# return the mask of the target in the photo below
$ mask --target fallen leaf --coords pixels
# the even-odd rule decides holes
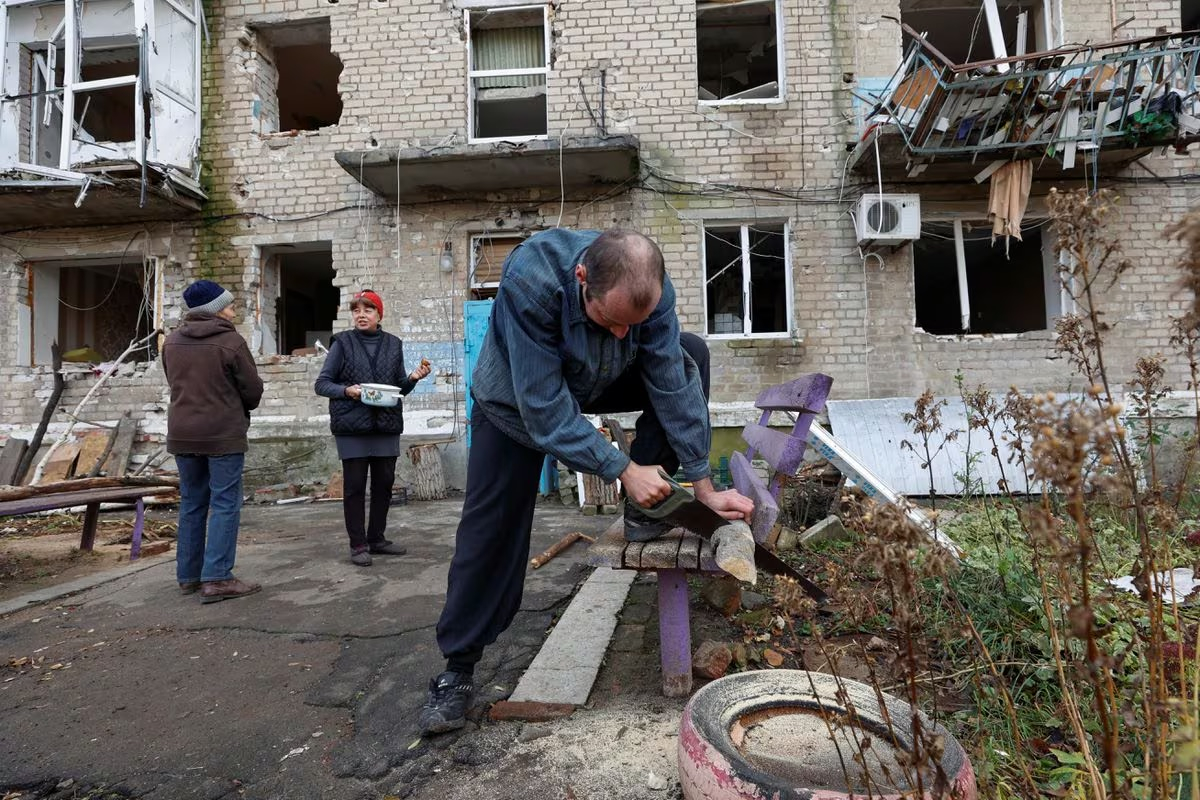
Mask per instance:
[[[763,656],[767,663],[772,667],[778,667],[782,665],[784,660],[783,656],[774,650],[769,648],[764,650]]]
[[[307,744],[306,746],[294,748],[281,758],[280,761],[281,762],[291,757],[299,755],[305,752],[308,748]]]
[[[411,750],[419,746],[421,742],[421,738],[417,738],[408,746],[407,750]]]

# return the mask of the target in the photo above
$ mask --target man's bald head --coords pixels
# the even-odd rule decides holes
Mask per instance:
[[[656,303],[661,295],[665,273],[664,260],[661,251],[655,242],[643,234],[626,229],[612,228],[602,233],[584,253],[582,264],[587,270],[588,291],[596,299],[601,299],[612,289],[619,286],[625,291],[632,304],[638,308],[646,308]]]

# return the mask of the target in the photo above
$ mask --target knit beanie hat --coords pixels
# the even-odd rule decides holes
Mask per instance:
[[[183,293],[184,302],[189,312],[216,313],[231,305],[235,299],[231,293],[215,282],[202,279],[196,281],[187,287]]]
[[[353,306],[361,301],[371,304],[378,312],[381,319],[384,314],[384,308],[383,303],[379,295],[370,289],[357,292],[352,298],[350,305]]]

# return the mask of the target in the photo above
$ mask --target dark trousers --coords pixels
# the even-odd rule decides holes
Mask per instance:
[[[437,642],[445,658],[458,663],[476,663],[484,651],[511,623],[520,607],[529,553],[537,490],[544,453],[521,445],[496,428],[476,404],[470,423],[472,427],[465,500],[448,577],[446,602],[437,626]],[[640,464],[660,464],[671,474],[678,468],[678,460],[648,400],[637,360],[595,402],[582,410],[590,414],[641,410],[632,451],[633,461]],[[709,393],[709,353],[701,337],[685,332],[680,343],[699,370],[706,399]]]
[[[348,458],[342,461],[344,485],[343,496],[343,508],[346,528],[352,549],[356,550],[383,543],[395,477],[396,457]],[[368,470],[370,474],[371,497],[369,526],[365,524],[365,503]]]

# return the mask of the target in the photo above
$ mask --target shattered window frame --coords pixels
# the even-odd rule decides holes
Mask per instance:
[[[467,8],[463,10],[464,18],[465,44],[467,56],[467,139],[469,143],[485,143],[506,141],[515,142],[549,139],[549,77],[551,69],[551,23],[548,3],[478,8]],[[543,133],[490,136],[477,136],[476,132],[479,122],[477,81],[507,77],[535,79],[529,86],[536,86],[536,79],[540,77],[544,110]],[[492,15],[519,15],[539,11],[541,15],[542,39],[541,67],[523,67],[496,69],[477,69],[475,62],[475,48],[472,35],[476,22]]]
[[[785,99],[786,88],[785,81],[784,32],[784,18],[781,0],[745,0],[734,5],[707,0],[697,0],[695,7],[696,15],[697,103],[704,106],[759,105],[779,103]],[[771,82],[747,86],[745,89],[719,97],[703,86],[701,63],[703,55],[701,44],[702,15],[706,12],[749,6],[770,6],[774,24],[775,68],[775,94],[757,98],[751,94]],[[705,94],[714,95],[708,98]]]
[[[1044,316],[1041,326],[1017,331],[972,330],[971,323],[973,318],[971,284],[968,269],[974,262],[967,252],[966,243],[990,240],[992,225],[983,213],[966,212],[959,214],[926,216],[922,223],[922,239],[944,239],[953,250],[954,272],[958,303],[958,331],[931,331],[922,326],[918,313],[922,301],[919,296],[917,273],[921,266],[918,262],[919,239],[912,247],[913,295],[913,329],[937,338],[955,338],[970,336],[998,338],[1020,336],[1053,330],[1056,320],[1077,310],[1073,295],[1073,279],[1068,276],[1069,285],[1064,283],[1061,277],[1067,267],[1067,254],[1055,250],[1055,240],[1045,219],[1040,219],[1024,227],[1025,234],[1036,230],[1039,239],[1041,300]],[[990,245],[997,258],[1007,258],[1006,247],[1023,244],[1016,241],[1006,244],[1003,236],[996,236]],[[945,234],[935,235],[930,229],[934,227],[948,229]],[[982,301],[975,295],[976,311]]]
[[[791,224],[785,220],[758,220],[751,222],[732,220],[708,220],[704,222],[700,254],[700,266],[703,283],[705,334],[709,339],[757,339],[790,338],[794,329],[794,294],[791,249]],[[766,258],[780,258],[779,268],[782,272],[782,281],[784,292],[768,291],[762,296],[775,298],[775,314],[782,312],[784,322],[783,329],[755,330],[754,317],[755,302],[753,274],[765,262],[755,259],[756,255]],[[736,313],[720,312],[711,308],[715,303],[710,295],[716,290],[711,284],[736,267],[740,277],[740,321]],[[724,247],[737,249],[737,255],[712,273],[709,267],[710,239]],[[780,237],[781,256],[760,252],[755,254],[752,233]],[[717,320],[717,314],[726,314],[725,319]],[[735,232],[737,245],[730,240]],[[720,330],[721,326],[737,330]]]

